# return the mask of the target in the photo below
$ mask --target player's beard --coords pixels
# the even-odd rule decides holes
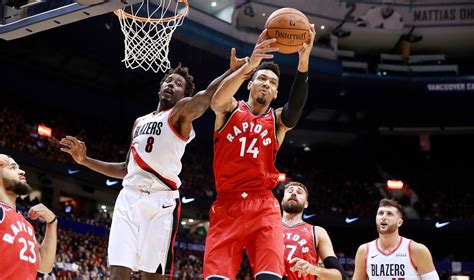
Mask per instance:
[[[256,99],[257,103],[259,103],[261,105],[265,105],[266,101],[263,97],[257,97]]]
[[[298,201],[292,201],[295,203],[290,203],[290,200],[289,200],[285,202],[287,203],[283,203],[283,210],[287,213],[295,214],[298,213],[302,213],[304,209],[304,205],[297,202]]]
[[[18,195],[26,195],[31,193],[32,191],[32,189],[30,185],[26,183],[21,181],[17,181],[10,179],[8,179],[4,178],[3,181],[4,186],[7,191],[11,191]]]
[[[388,235],[393,233],[398,229],[397,224],[389,225],[385,230],[381,230],[380,228],[380,224],[377,224],[377,229],[378,233],[382,234],[383,235]]]

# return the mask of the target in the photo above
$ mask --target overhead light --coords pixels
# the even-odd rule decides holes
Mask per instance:
[[[266,13],[262,13],[262,16],[266,16]]]
[[[211,1],[211,6],[214,7],[218,6],[217,5],[217,4],[214,0],[212,3]]]
[[[40,136],[42,136],[50,138],[52,135],[52,128],[46,126],[41,124],[40,123],[37,127],[37,131]]]
[[[403,189],[404,185],[404,182],[400,180],[395,180],[391,179],[393,180],[387,180],[387,184],[386,185],[389,190],[399,190]]]
[[[107,207],[105,205],[101,205],[101,209],[106,209]]]
[[[307,151],[311,151],[311,148],[307,146],[305,146],[304,149],[304,151],[309,152]]]
[[[181,222],[182,225],[186,225],[186,222],[184,221]]]
[[[323,25],[322,24],[320,28],[323,30],[325,29],[325,26]]]
[[[286,180],[286,173],[279,173],[278,181],[281,182],[285,182]]]
[[[188,219],[188,222],[193,223],[195,221],[192,219]]]

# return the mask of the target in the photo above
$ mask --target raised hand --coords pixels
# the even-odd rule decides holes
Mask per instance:
[[[298,49],[299,58],[298,69],[300,72],[304,72],[308,71],[309,59],[314,42],[315,38],[315,33],[316,35],[314,24],[310,24],[310,38],[308,43],[303,43],[303,45],[299,51]]]
[[[72,157],[77,163],[82,164],[86,158],[88,156],[86,155],[87,149],[85,143],[72,136],[65,136],[67,137],[61,139],[60,143],[62,146],[60,150],[67,153],[71,155]]]
[[[269,59],[273,58],[273,54],[269,54],[270,52],[274,52],[279,50],[279,48],[277,47],[271,47],[272,43],[276,42],[276,38],[268,39],[267,32],[266,28],[260,35],[257,43],[249,59],[249,66],[253,69],[257,68],[260,63],[262,59]]]
[[[236,55],[236,50],[237,49],[233,48],[231,50],[230,69],[233,71],[237,70],[239,68],[247,62],[248,62],[249,58],[247,57],[241,58],[237,58]]]
[[[55,218],[56,217],[54,213],[45,206],[44,205],[40,203],[30,208],[28,215],[30,218],[34,220],[39,219],[48,223],[51,223]]]

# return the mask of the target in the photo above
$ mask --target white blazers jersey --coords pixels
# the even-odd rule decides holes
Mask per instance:
[[[172,109],[156,113],[151,113],[142,117],[138,118],[133,131],[133,137],[127,170],[127,174],[123,181],[124,187],[150,187],[155,190],[175,190],[179,188],[181,182],[178,176],[182,168],[181,159],[184,153],[186,145],[195,137],[195,133],[192,128],[189,139],[186,139],[176,132],[171,124],[170,119]]]
[[[411,257],[409,247],[412,240],[406,238],[400,237],[400,241],[397,247],[393,251],[388,254],[384,254],[378,247],[378,239],[371,242],[367,243],[366,272],[369,280],[407,280],[422,279],[414,266]]]

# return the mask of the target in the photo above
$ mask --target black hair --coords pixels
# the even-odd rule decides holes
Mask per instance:
[[[252,81],[255,77],[256,72],[260,70],[269,70],[273,72],[277,75],[278,78],[280,78],[280,70],[278,64],[277,64],[273,62],[264,62],[260,64],[255,71],[253,76],[252,79]]]
[[[194,77],[189,74],[189,70],[188,67],[185,67],[181,65],[181,63],[179,63],[179,65],[175,68],[169,70],[162,79],[160,83],[160,87],[167,78],[172,74],[177,74],[181,76],[185,79],[186,82],[185,87],[185,92],[184,92],[186,97],[189,97],[193,95],[195,89],[195,85],[193,81]]]

